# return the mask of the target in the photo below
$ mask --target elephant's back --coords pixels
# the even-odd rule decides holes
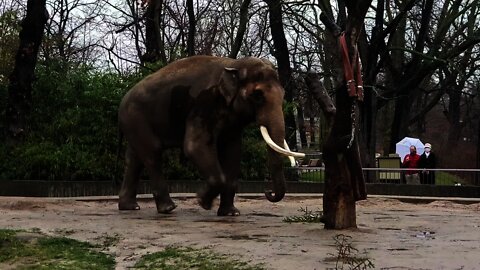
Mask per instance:
[[[175,61],[147,76],[130,89],[123,99],[127,102],[130,100],[134,100],[138,102],[142,100],[148,101],[153,100],[155,96],[162,95],[168,95],[177,88],[199,88],[208,87],[221,73],[224,67],[233,61],[234,59],[210,56],[194,56]]]
[[[209,56],[195,56],[176,61],[164,67],[140,81],[125,95],[120,105],[119,116],[120,122],[129,122],[142,117],[147,117],[154,116],[152,122],[152,126],[169,126],[173,123],[179,126],[171,127],[180,131],[191,105],[200,92],[217,84],[225,66],[230,65],[234,60],[229,58],[225,58]],[[137,115],[136,118],[131,115]]]
[[[145,83],[157,86],[163,88],[173,85],[187,85],[195,87],[208,87],[209,84],[216,83],[222,72],[225,66],[233,64],[234,60],[229,58],[210,56],[194,56],[192,57],[184,58],[171,63],[145,78]]]

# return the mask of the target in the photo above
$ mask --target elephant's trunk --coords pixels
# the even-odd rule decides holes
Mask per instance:
[[[303,157],[305,154],[292,152],[284,148],[285,142],[285,126],[282,107],[283,101],[283,90],[280,86],[276,86],[267,91],[264,92],[265,98],[265,104],[257,112],[257,124],[259,124],[263,138],[270,147],[268,147],[268,166],[271,182],[271,189],[266,189],[265,194],[266,198],[271,202],[277,202],[283,199],[286,191],[286,186],[284,172],[284,156],[290,156]]]
[[[285,133],[283,122],[281,118],[280,123],[273,124],[270,122],[267,127],[261,126],[262,135],[267,143],[271,147],[268,147],[268,165],[270,176],[272,183],[271,189],[266,189],[265,194],[266,198],[271,202],[277,202],[283,199],[286,190],[286,186],[284,174],[284,170],[283,157],[286,153],[279,154],[283,151],[287,151],[284,149],[280,150],[270,145],[275,145],[280,149],[279,145],[284,145]]]
[[[270,191],[269,189],[265,190],[265,195],[267,199],[271,202],[278,202],[282,200],[285,194],[286,189],[286,185],[285,181],[284,172],[283,156],[270,147],[268,147],[268,156],[267,154],[268,161],[268,165],[270,176],[272,183],[272,188]],[[275,128],[268,128],[271,130],[270,132],[273,142],[278,145],[282,145],[284,138],[284,130],[280,131],[275,131]]]
[[[283,197],[285,193],[285,182],[283,172],[283,164],[281,155],[285,155],[289,157],[292,166],[295,166],[295,161],[293,157],[304,157],[306,154],[302,153],[291,152],[285,140],[283,140],[284,148],[280,147],[271,137],[266,127],[262,126],[261,125],[260,129],[262,136],[269,147],[268,157],[270,173],[272,176],[274,188],[273,186],[273,191],[267,190],[265,194],[268,200],[272,202],[276,202],[280,201]],[[276,141],[279,142],[284,135],[280,135],[280,138],[278,135]]]

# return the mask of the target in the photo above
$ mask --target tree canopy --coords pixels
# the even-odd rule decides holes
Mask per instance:
[[[300,148],[319,150],[326,141],[330,126],[320,108],[313,98],[305,79],[308,74],[315,74],[327,94],[336,99],[337,54],[337,42],[320,18],[321,13],[335,21],[342,31],[348,28],[348,16],[360,11],[360,1],[343,1],[205,0],[200,1],[138,0],[47,0],[43,5],[48,19],[45,23],[34,76],[31,81],[31,105],[25,105],[25,126],[39,140],[59,127],[66,128],[66,122],[79,120],[74,125],[80,125],[81,103],[91,98],[104,102],[107,124],[97,123],[99,127],[109,127],[108,140],[115,140],[115,106],[128,87],[142,76],[174,60],[194,54],[207,54],[229,57],[254,56],[268,58],[276,64],[287,92],[285,105],[289,139]],[[407,135],[421,138],[434,144],[440,154],[447,153],[451,147],[457,147],[471,159],[471,164],[446,157],[441,160],[444,167],[473,167],[479,141],[480,105],[479,91],[480,39],[480,3],[475,0],[415,0],[403,1],[377,0],[368,5],[364,17],[358,18],[362,24],[358,39],[364,81],[365,99],[359,108],[362,116],[359,125],[359,144],[363,166],[373,167],[375,153],[391,153],[396,142]],[[7,98],[23,29],[31,1],[0,0],[0,86],[2,115],[6,115],[9,106],[18,105],[17,99]],[[56,131],[55,145],[72,143],[76,140]],[[111,145],[105,153],[112,159],[115,146]],[[52,108],[52,103],[63,108],[62,114]],[[9,125],[2,120],[3,137]],[[35,139],[28,136],[23,141],[27,144]],[[71,115],[77,108],[79,115]]]

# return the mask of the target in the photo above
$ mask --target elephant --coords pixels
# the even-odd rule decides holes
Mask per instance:
[[[125,157],[125,167],[123,181],[119,192],[118,209],[123,210],[136,210],[140,209],[136,199],[140,171],[145,168],[151,180],[152,191],[158,213],[169,213],[177,207],[170,196],[167,184],[162,174],[161,161],[163,151],[170,148],[181,148],[188,159],[195,165],[206,184],[197,193],[198,204],[205,209],[211,209],[214,200],[220,194],[220,204],[217,212],[218,216],[239,215],[240,211],[234,205],[234,199],[238,184],[237,182],[240,172],[241,139],[243,127],[254,122],[261,127],[262,134],[270,146],[267,154],[269,171],[273,188],[264,192],[270,202],[278,202],[284,197],[286,186],[283,171],[283,156],[290,156],[290,160],[303,154],[290,151],[285,141],[285,127],[282,107],[284,92],[273,64],[267,60],[251,57],[236,59],[211,56],[192,56],[175,61],[169,64],[141,80],[126,93],[119,106],[118,118],[120,131],[128,142]]]

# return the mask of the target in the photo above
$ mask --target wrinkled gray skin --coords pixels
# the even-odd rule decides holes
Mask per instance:
[[[197,193],[199,204],[205,209],[211,209],[213,201],[220,194],[219,216],[241,214],[233,204],[240,170],[241,136],[242,130],[247,124],[254,122],[267,128],[274,142],[283,146],[285,131],[282,107],[284,91],[279,82],[277,73],[270,62],[254,58],[233,59],[208,56],[195,56],[174,62],[143,79],[126,94],[121,102],[118,115],[120,128],[128,142],[124,177],[119,196],[119,210],[135,210],[139,209],[136,199],[138,182],[141,171],[145,166],[150,177],[158,213],[169,213],[177,207],[170,197],[167,185],[162,175],[161,160],[162,152],[166,149],[174,147],[182,147],[185,154],[196,166],[206,181],[205,187]],[[268,147],[268,165],[273,184],[273,192],[266,192],[267,198],[273,202],[280,201],[285,193],[285,181],[283,171],[283,157]]]

